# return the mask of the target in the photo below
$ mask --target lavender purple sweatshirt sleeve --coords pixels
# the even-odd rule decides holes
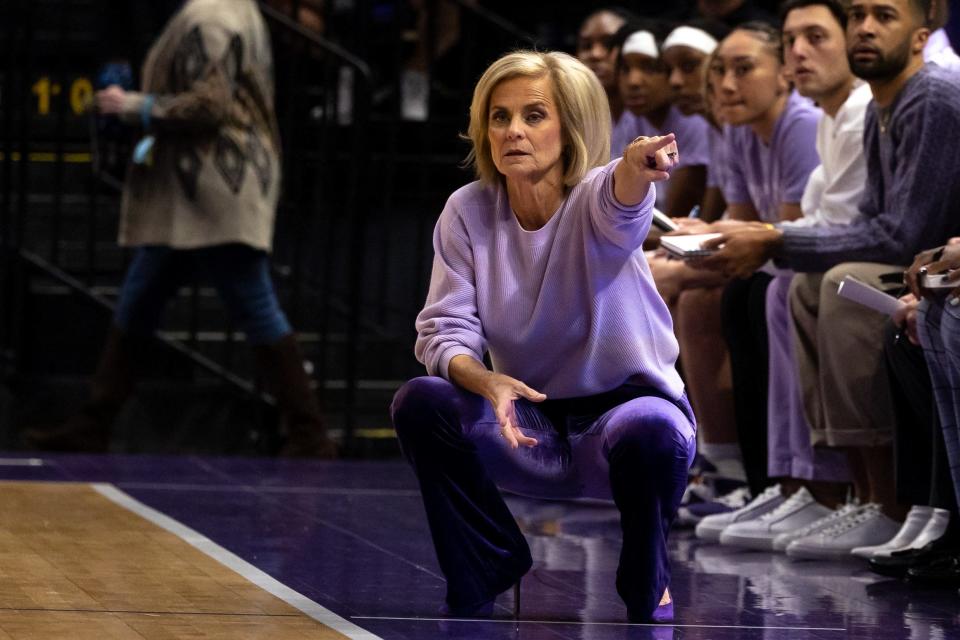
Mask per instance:
[[[465,199],[463,192],[471,186],[454,193],[448,201],[435,228],[433,243],[435,252],[427,301],[416,322],[418,337],[415,347],[415,355],[427,368],[430,374],[446,377],[450,360],[459,355],[469,355],[481,361],[488,348],[478,314],[473,263],[473,250],[464,223],[461,207],[481,207],[489,194],[479,189],[474,202],[464,205],[459,202]]]
[[[552,397],[574,397],[604,392],[628,381],[652,386],[677,399],[684,389],[675,369],[677,350],[670,316],[653,283],[641,247],[650,224],[655,191],[652,187],[643,202],[631,207],[618,203],[613,193],[613,171],[619,160],[594,170],[568,194],[560,208],[543,228],[531,232],[520,228],[502,187],[472,183],[452,194],[434,233],[435,259],[427,301],[417,320],[416,355],[432,375],[448,376],[449,361],[461,353],[479,359],[488,351],[495,370],[519,379]]]

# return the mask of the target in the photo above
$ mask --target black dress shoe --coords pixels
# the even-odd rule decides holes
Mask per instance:
[[[874,557],[869,560],[869,569],[878,574],[890,577],[899,578],[905,577],[908,570],[915,567],[925,566],[946,557],[954,557],[957,553],[955,540],[942,537],[931,542],[919,549],[912,549],[893,553],[889,556]]]
[[[910,587],[906,586],[903,581],[895,579],[888,579],[870,583],[865,585],[865,592],[867,596],[873,599],[902,599],[903,596],[910,593]]]
[[[910,568],[906,573],[907,583],[935,587],[944,587],[955,588],[960,587],[960,555],[943,557],[927,565]]]

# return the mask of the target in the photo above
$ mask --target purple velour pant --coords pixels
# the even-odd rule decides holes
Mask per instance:
[[[768,474],[770,478],[779,477],[836,482],[849,482],[847,457],[843,452],[822,447],[813,448],[811,440],[811,430],[805,416],[796,363],[793,351],[794,341],[791,332],[791,316],[789,310],[789,291],[793,274],[781,274],[774,277],[766,291],[766,312],[769,353],[768,398]]]
[[[537,498],[556,499],[586,498],[612,499],[620,511],[623,540],[617,576],[617,589],[627,606],[631,619],[649,619],[670,579],[667,536],[686,483],[687,472],[695,453],[696,422],[685,396],[673,401],[653,389],[628,384],[600,395],[532,403],[522,399],[514,402],[520,430],[539,441],[535,447],[512,450],[502,437],[490,402],[439,377],[418,377],[405,384],[396,394],[390,410],[401,446],[417,475],[441,569],[448,582],[446,601],[453,608],[467,608],[490,600],[519,580],[532,565],[529,547],[497,489]]]

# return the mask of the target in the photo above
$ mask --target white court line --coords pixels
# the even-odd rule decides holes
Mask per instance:
[[[138,501],[111,484],[103,483],[91,483],[92,488],[110,500],[175,535],[202,552],[313,619],[354,640],[382,640],[381,638],[357,626],[283,584],[256,567],[194,530],[166,515]]]
[[[251,491],[266,493],[291,493],[310,494],[372,496],[409,497],[420,497],[420,492],[412,489],[368,489],[300,486],[264,485],[225,485],[166,483],[131,482],[118,482],[118,486],[131,489],[206,492],[247,492]]]
[[[44,466],[44,460],[37,458],[0,458],[0,466],[29,466],[31,467]]]
[[[269,499],[285,510],[291,511],[300,515],[308,515],[312,521],[338,532],[401,562],[410,565],[415,569],[439,580],[444,580],[441,576],[397,553],[379,545],[368,539],[350,530],[326,520],[303,513],[292,507],[281,499],[280,492],[273,493],[261,492],[257,486],[244,484],[233,484],[231,488],[237,488],[263,499]],[[227,473],[205,464],[201,459],[200,463],[202,467],[229,480],[234,480]],[[375,490],[364,490],[357,490],[366,493],[373,491],[374,494],[379,493]],[[124,487],[132,487],[132,484],[118,483]],[[410,495],[419,497],[419,493],[411,492]],[[157,486],[163,486],[162,482]],[[201,487],[204,485],[195,485]]]
[[[567,621],[545,620],[480,619],[411,617],[350,616],[352,619],[361,620],[406,621],[418,621],[431,622],[435,621],[458,622],[472,622],[516,624],[568,625],[579,626],[615,626],[638,627],[671,627],[695,629],[745,629],[768,630],[815,631],[847,632],[846,628],[793,627],[783,626],[718,625],[677,624],[669,623],[644,623]]]

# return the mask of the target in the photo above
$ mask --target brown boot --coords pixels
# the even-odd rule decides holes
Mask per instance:
[[[338,452],[337,446],[328,436],[324,425],[318,400],[310,384],[310,380],[303,366],[303,357],[294,334],[289,334],[275,343],[268,345],[256,345],[255,350],[258,366],[267,390],[276,398],[278,408],[286,425],[287,439],[279,454],[286,457],[300,457],[335,458]]]
[[[133,342],[141,340],[132,338],[116,327],[110,327],[98,366],[90,382],[90,395],[80,411],[55,428],[46,430],[31,430],[24,433],[24,439],[28,446],[38,449],[52,451],[101,452],[108,451],[113,421],[133,389]]]

